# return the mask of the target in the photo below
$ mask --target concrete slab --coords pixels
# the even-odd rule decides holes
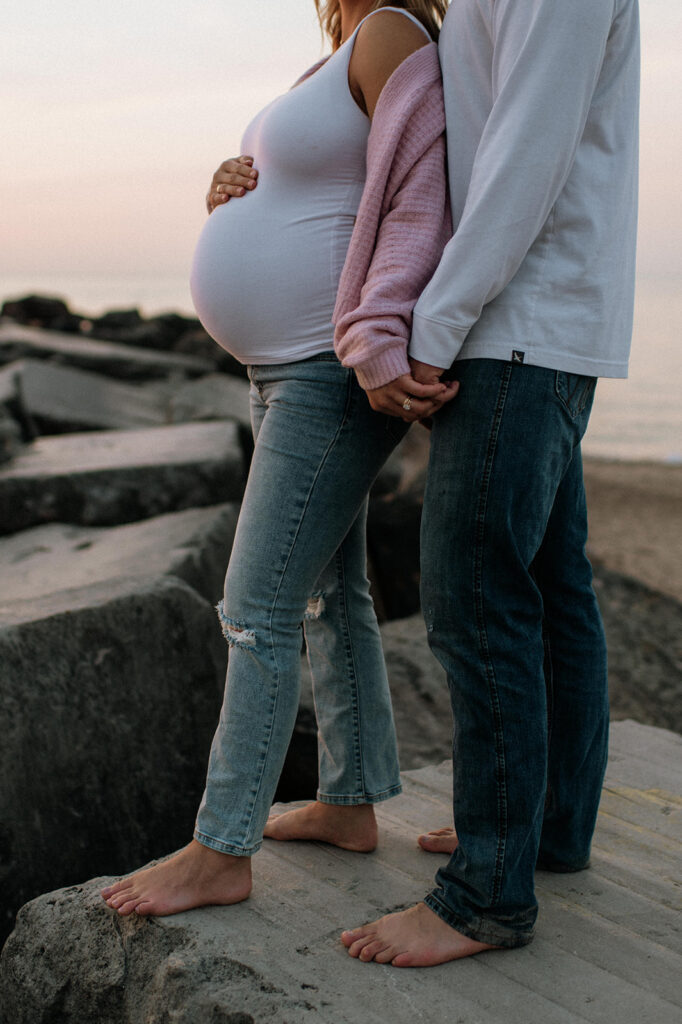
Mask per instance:
[[[226,504],[172,513],[117,527],[86,527],[57,523],[28,529],[0,539],[0,577],[3,583],[0,598],[0,625],[3,620],[3,610],[17,601],[26,600],[119,577],[172,575],[183,579],[214,605],[222,597],[223,582],[236,527],[239,510],[238,503]]]
[[[41,434],[88,429],[130,429],[138,427],[159,426],[169,422],[163,403],[163,395],[155,390],[154,385],[145,386],[121,383],[103,375],[34,359],[26,359],[19,363],[18,387],[22,409],[25,415],[39,425]]]
[[[537,874],[540,919],[535,942],[521,950],[492,953],[426,970],[402,970],[351,960],[338,942],[339,931],[420,899],[431,885],[434,871],[445,859],[420,852],[413,839],[418,832],[450,821],[448,764],[406,772],[404,795],[380,806],[381,842],[374,855],[355,855],[321,844],[266,844],[254,863],[256,886],[251,900],[235,907],[202,909],[171,918],[120,921],[102,907],[97,892],[102,879],[45,896],[24,907],[2,957],[1,976],[6,988],[6,1024],[48,1021],[57,1005],[66,1020],[96,1019],[103,1024],[139,1024],[173,1019],[179,1024],[203,1020],[282,1024],[413,1024],[417,1021],[468,1024],[630,1024],[678,1024],[682,1015],[682,945],[679,928],[679,871],[682,854],[682,805],[678,771],[670,769],[669,755],[680,756],[681,737],[628,722],[614,725],[611,762],[594,847],[592,870],[572,875]],[[647,859],[647,873],[637,870],[644,849]],[[643,886],[644,877],[655,878],[655,892]],[[631,760],[626,750],[633,745],[637,752]],[[632,773],[644,782],[632,784]]]
[[[9,466],[0,468],[0,534],[48,522],[73,522],[85,525],[112,525],[138,520],[169,511],[208,505],[241,498],[245,480],[244,460],[237,424],[227,421],[151,428],[144,430],[93,432],[40,438],[25,447]]]
[[[0,324],[0,364],[27,357],[46,359],[72,366],[97,371],[126,379],[146,379],[166,377],[173,372],[180,372],[190,377],[212,372],[215,363],[197,357],[173,353],[160,352],[134,346],[85,338],[83,336],[28,327],[17,324]]]

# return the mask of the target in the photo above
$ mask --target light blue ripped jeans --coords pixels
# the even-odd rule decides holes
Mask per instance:
[[[332,352],[294,363],[250,367],[252,422],[256,443],[219,611],[230,652],[224,701],[210,756],[206,788],[197,817],[195,837],[201,844],[227,854],[250,856],[258,850],[294,726],[299,701],[301,633],[304,629],[313,682],[318,729],[320,802],[344,805],[376,803],[401,792],[391,701],[379,632],[367,581],[365,528],[368,492],[382,464],[408,429],[404,421],[373,412],[352,371],[341,366]]]

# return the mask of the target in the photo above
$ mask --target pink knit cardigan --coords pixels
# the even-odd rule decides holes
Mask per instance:
[[[446,180],[443,94],[437,46],[433,42],[414,52],[395,70],[379,96],[368,140],[366,181],[339,286],[333,320],[335,325],[335,349],[343,365],[353,368],[363,389],[374,389],[410,371],[407,355],[413,309],[419,296],[438,265],[443,248],[452,233]]]

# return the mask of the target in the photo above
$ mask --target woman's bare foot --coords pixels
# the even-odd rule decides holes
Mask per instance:
[[[420,835],[417,840],[419,846],[427,852],[452,854],[458,846],[458,839],[457,834],[454,828],[446,827],[440,829],[430,831],[426,834]]]
[[[496,947],[470,939],[449,926],[422,902],[408,910],[386,916],[373,923],[342,933],[341,939],[351,956],[366,962],[373,961],[398,967],[426,967],[473,955]]]
[[[124,917],[134,912],[140,915],[167,916],[204,905],[227,905],[245,900],[251,891],[251,865],[249,857],[235,857],[212,850],[193,840],[190,844],[169,859],[137,873],[103,889],[101,894],[108,906]]]
[[[353,852],[372,852],[377,846],[377,826],[373,805],[367,804],[346,806],[322,803],[317,801],[302,807],[269,818],[264,831],[264,837],[280,840],[301,840],[325,842]]]

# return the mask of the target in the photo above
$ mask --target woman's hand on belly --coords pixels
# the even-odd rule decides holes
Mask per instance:
[[[207,209],[209,214],[219,205],[226,203],[232,197],[241,197],[257,186],[258,171],[253,167],[253,157],[246,154],[223,161],[214,174],[206,198]]]

